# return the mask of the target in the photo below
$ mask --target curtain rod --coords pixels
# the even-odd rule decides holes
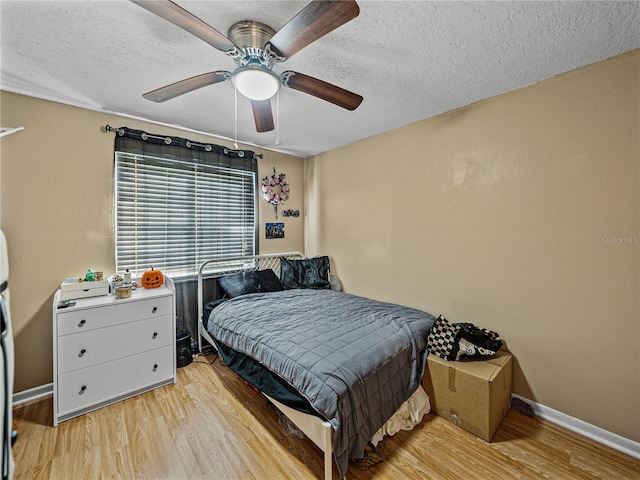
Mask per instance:
[[[21,126],[16,126],[18,127],[0,127],[0,137],[14,133],[25,129]]]
[[[147,138],[151,138],[155,139],[162,140],[167,144],[171,144],[171,138],[168,136],[165,137],[144,133],[141,136],[143,140],[147,140]],[[123,136],[125,132],[124,128],[120,127],[111,127],[108,123],[105,127],[105,132],[114,132],[121,136]],[[211,151],[212,147],[208,144],[202,144],[194,142],[187,140],[186,145],[189,149],[191,146],[195,146],[203,148],[207,151]],[[262,154],[257,154],[253,152],[254,157],[263,159],[264,155]],[[232,151],[234,150],[228,149]]]

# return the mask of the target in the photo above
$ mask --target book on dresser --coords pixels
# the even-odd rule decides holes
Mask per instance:
[[[176,382],[175,320],[176,316],[174,282],[166,276],[164,285],[154,289],[136,288],[129,298],[116,298],[114,294],[76,299],[74,305],[64,308],[58,308],[61,297],[61,290],[56,291],[53,302],[53,417],[53,425],[88,412],[162,386]]]

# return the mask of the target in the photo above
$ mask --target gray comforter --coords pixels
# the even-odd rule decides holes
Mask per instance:
[[[341,477],[346,477],[348,458],[363,458],[365,446],[375,433],[420,385],[427,358],[426,339],[435,318],[430,314],[410,308],[328,290],[289,290],[281,292],[259,293],[236,297],[218,306],[211,314],[208,330],[216,340],[257,360],[297,389],[310,403],[314,409],[332,424],[334,457]]]

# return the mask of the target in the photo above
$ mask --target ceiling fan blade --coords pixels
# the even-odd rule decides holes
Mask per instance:
[[[355,110],[363,101],[363,97],[359,95],[311,76],[291,71],[281,73],[283,85],[288,87],[319,98],[351,111]]]
[[[134,3],[161,17],[203,40],[210,45],[219,50],[227,54],[234,55],[241,52],[238,46],[221,33],[200,19],[178,5],[168,0],[130,0]]]
[[[310,3],[277,32],[267,44],[277,55],[286,59],[316,40],[358,16],[359,12],[359,7],[355,1],[329,1],[315,0]]]
[[[252,100],[252,106],[257,132],[266,132],[274,130],[274,124],[271,103],[271,99],[265,100]]]
[[[188,78],[174,83],[143,94],[145,99],[160,103],[184,94],[209,85],[225,81],[230,78],[231,73],[226,71],[215,71]]]

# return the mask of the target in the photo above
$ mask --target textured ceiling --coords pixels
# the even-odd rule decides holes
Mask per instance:
[[[276,67],[276,73],[292,70],[314,76],[362,95],[365,101],[353,113],[295,90],[282,89],[280,96],[280,146],[275,146],[276,132],[256,133],[249,101],[238,95],[238,141],[305,157],[328,150],[481,100],[640,47],[640,1],[583,2],[579,1],[548,2],[388,1],[360,1],[360,16],[317,41]],[[0,89],[106,112],[117,113],[234,139],[234,89],[230,82],[212,85],[160,104],[143,99],[142,93],[191,76],[216,70],[234,70],[233,60],[188,33],[128,1],[1,1],[0,6],[1,47],[0,58]],[[278,30],[308,3],[304,1],[208,1],[182,0],[176,2],[224,34],[235,21],[249,19],[263,22]]]

